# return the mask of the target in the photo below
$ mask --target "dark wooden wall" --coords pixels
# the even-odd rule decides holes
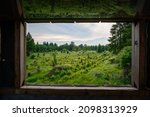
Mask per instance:
[[[147,46],[147,85],[150,89],[150,22],[147,22],[146,25],[146,32]]]
[[[15,43],[14,36],[14,25],[13,21],[8,21],[10,22],[1,22],[1,59],[2,57],[1,63],[1,67],[0,82],[0,86],[3,87],[13,87],[15,83],[14,78],[15,78],[14,65],[14,41]]]

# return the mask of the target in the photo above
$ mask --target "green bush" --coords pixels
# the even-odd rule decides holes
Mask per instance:
[[[36,70],[38,74],[41,70],[40,65],[39,67],[38,65],[36,69]]]
[[[108,59],[109,60],[111,64],[117,63],[118,62],[116,58],[116,56],[113,56]]]
[[[127,68],[131,66],[131,46],[126,46],[128,47],[125,47],[120,51],[118,57],[119,55],[120,65],[122,68]]]
[[[52,56],[52,65],[53,67],[57,65],[57,62],[56,53],[53,53]]]
[[[30,72],[26,75],[29,77],[32,75]]]
[[[30,56],[30,59],[35,59],[36,56],[33,54]]]

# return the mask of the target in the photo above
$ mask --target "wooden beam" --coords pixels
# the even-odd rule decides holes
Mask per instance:
[[[90,95],[102,95],[100,96],[105,95],[132,95],[130,94],[137,95],[135,94],[139,91],[136,88],[132,87],[67,87],[51,86],[22,86],[18,91],[18,93],[36,94],[45,94],[49,95],[47,94],[54,95],[52,94],[59,95],[81,95],[79,96],[87,94]]]
[[[139,23],[133,23],[132,26],[132,86],[139,88],[139,42],[140,38],[139,29],[140,25],[139,27]]]
[[[24,15],[23,9],[22,0],[11,0],[10,3],[12,4],[13,10],[12,8],[13,14],[13,19],[15,20],[19,20],[23,19]]]
[[[146,1],[147,0],[137,0],[136,11],[136,16],[135,14],[136,17],[143,16],[143,12]]]
[[[145,25],[146,25],[144,20],[142,21],[140,21],[139,32],[140,36],[139,45],[139,67],[140,65],[139,70],[139,84],[140,82],[139,86],[141,90],[142,89],[146,88],[146,71],[147,73],[146,66],[147,62],[146,51],[147,47],[146,38],[146,29]]]
[[[25,22],[30,23],[51,23],[49,22],[56,23],[71,23],[78,22],[76,23],[80,22],[82,23],[83,22],[88,22],[86,23],[91,22],[134,22],[140,19],[136,18],[132,17],[134,18],[123,17],[125,18],[38,18],[40,19],[34,18],[28,19],[24,19]]]
[[[20,17],[24,16],[23,7],[23,5],[22,0],[16,0],[17,9]]]
[[[21,23],[23,22],[17,21],[15,23],[15,77],[16,75],[15,80],[15,87],[18,88],[24,84],[25,78],[25,57],[26,59],[25,54],[25,43],[26,45],[25,40],[25,25],[23,24]]]

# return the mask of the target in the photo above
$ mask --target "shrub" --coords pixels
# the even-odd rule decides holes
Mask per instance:
[[[29,72],[30,73],[27,73],[28,78],[29,77],[33,75]]]
[[[125,47],[120,51],[118,57],[119,55],[120,65],[123,69],[123,75],[124,79],[130,79],[131,75],[131,46],[126,46],[128,47]]]
[[[37,69],[37,73],[41,71],[40,65],[39,67],[38,65],[36,71]]]
[[[116,60],[116,56],[113,56],[109,58],[109,60],[111,64],[118,63],[117,58]]]
[[[52,56],[52,65],[53,67],[57,65],[57,62],[56,53],[53,53]]]
[[[125,47],[120,51],[118,56],[120,61],[120,66],[123,68],[127,68],[131,66],[131,46],[126,46],[128,47]]]
[[[35,59],[36,56],[33,54],[30,56],[30,59]]]
[[[37,77],[35,77],[26,79],[28,81],[26,82],[32,83],[36,83],[37,79]]]
[[[65,69],[64,71],[63,69],[60,73],[60,77],[64,77],[62,76],[66,75]]]
[[[111,55],[111,52],[107,51],[104,52],[100,55],[104,56],[108,56]]]
[[[28,67],[30,66],[26,65],[26,69],[30,68]]]
[[[90,67],[91,66],[89,62],[88,64],[87,62],[86,67]]]

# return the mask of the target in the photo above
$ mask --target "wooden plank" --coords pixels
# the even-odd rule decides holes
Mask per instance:
[[[21,94],[21,93],[26,94],[44,94],[49,95],[47,94],[54,95],[52,94],[59,95],[81,95],[79,96],[87,94],[92,95],[102,95],[100,96],[109,95],[118,95],[118,94],[123,96],[124,95],[137,95],[137,91],[138,91],[136,88],[132,87],[66,87],[52,86],[54,87],[50,86],[22,86],[17,92]]]
[[[142,17],[144,15],[143,12],[146,1],[147,0],[139,0],[137,1],[136,10],[136,15],[134,16],[138,17],[141,16]]]
[[[26,59],[25,52],[25,29],[23,24],[21,22],[20,24],[20,85],[21,87],[24,83],[25,79],[25,69],[26,65],[25,64],[25,57]]]
[[[24,16],[23,7],[22,0],[15,0],[17,8],[18,13],[20,17]]]
[[[140,39],[139,30],[139,23],[133,23],[132,26],[132,85],[138,88],[139,88],[139,37]]]
[[[139,48],[139,67],[140,65],[139,70],[139,85],[140,89],[142,89],[146,87],[146,73],[147,75],[146,70],[146,66],[147,62],[146,51],[147,47],[146,38],[146,32],[145,34],[146,30],[145,24],[146,26],[145,21],[146,20],[144,20],[140,22],[140,29],[139,30],[140,38],[139,43],[140,41],[139,45],[140,43]]]
[[[149,87],[150,89],[150,24],[149,20],[146,24],[146,33],[147,41],[146,39],[147,43],[147,65],[146,63],[147,67],[147,75],[146,73],[147,77],[146,75],[147,81],[147,87]]]
[[[134,22],[140,19],[138,18],[133,18],[135,17],[131,18],[128,18],[124,17],[122,18],[42,18],[38,19],[36,18],[28,19],[24,19],[25,22],[30,23],[51,23],[49,22],[56,23],[67,23],[82,22]]]
[[[133,24],[132,41],[132,46],[133,44],[132,49],[133,49],[132,54],[132,85],[138,87],[136,88],[142,89],[146,87],[146,45],[145,28],[145,21],[141,21],[137,23],[135,23]]]
[[[58,90],[137,90],[137,88],[133,87],[88,87],[84,86],[86,87],[74,86],[75,87],[71,86],[39,86],[41,85],[34,86],[30,85],[30,86],[25,85],[20,88],[22,89],[43,89]]]
[[[15,83],[17,85],[14,85],[18,88],[23,85],[25,78],[25,38],[24,40],[25,36],[25,32],[24,25],[20,22],[19,21],[15,23],[15,72],[16,76]]]
[[[15,80],[15,87],[18,88],[20,87],[20,27],[19,22],[16,21],[15,24],[15,30],[14,28],[15,32],[15,62],[14,60],[15,64],[15,77],[16,75]]]
[[[9,3],[11,3],[13,8],[12,11],[13,15],[13,19],[18,20],[19,20],[23,19],[24,15],[23,9],[22,0],[13,0]]]
[[[2,65],[1,74],[1,79],[0,77],[1,82],[0,83],[2,87],[14,87],[15,83],[14,85],[15,81],[14,83],[15,79],[14,81],[15,76],[14,71],[14,47],[15,49],[14,44],[14,23],[12,22],[2,22],[1,25],[1,40],[2,46],[1,44],[2,49],[2,53],[1,53],[2,58],[1,67]]]

